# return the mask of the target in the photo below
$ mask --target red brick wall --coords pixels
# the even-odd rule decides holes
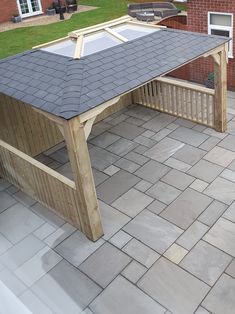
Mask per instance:
[[[208,33],[208,11],[217,12],[230,13],[234,14],[234,31],[235,29],[235,0],[188,0],[187,23],[187,27],[189,31]],[[172,75],[180,78],[187,79],[201,83],[203,83],[208,77],[209,73],[213,72],[213,63],[211,58],[202,58],[176,71],[171,73]],[[228,66],[228,88],[235,91],[235,59],[230,58]],[[233,51],[235,57],[235,30],[232,38],[234,38],[233,45]],[[175,28],[182,29],[179,25]]]
[[[1,5],[0,14],[0,23],[9,21],[11,19],[12,15],[19,12],[18,10],[17,1],[18,0],[0,0]],[[51,5],[53,0],[41,0],[42,8],[43,12],[46,12],[46,9]]]
[[[51,5],[53,1],[54,0],[41,0],[42,8],[43,12],[46,12],[46,10],[50,5],[51,7]],[[62,0],[61,3],[65,2]]]
[[[0,18],[0,23],[5,22],[10,20],[12,15],[16,13],[18,13],[18,8],[16,2],[16,0],[1,0]]]

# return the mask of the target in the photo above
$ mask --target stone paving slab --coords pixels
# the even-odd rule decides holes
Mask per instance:
[[[206,194],[211,197],[215,198],[215,199],[220,201],[228,205],[229,205],[234,201],[235,183],[234,183],[223,178],[217,177],[206,189],[204,192]]]
[[[133,188],[124,194],[113,203],[112,202],[112,206],[131,217],[134,217],[151,203],[152,203],[153,199],[147,195]]]
[[[233,259],[233,260],[230,264],[226,270],[226,273],[233,277],[234,279],[235,277],[235,259]]]
[[[32,290],[44,303],[56,313],[61,314],[67,313],[74,314],[80,313],[100,292],[101,288],[92,281],[86,276],[77,269],[72,266],[67,262],[63,260],[38,281],[33,285]]]
[[[96,250],[104,243],[104,239],[99,239],[98,241],[94,243],[88,240],[80,231],[77,231],[74,233],[55,248],[55,251],[68,261],[73,265],[75,266],[79,266],[84,260]]]
[[[104,234],[103,239],[108,240],[126,224],[130,221],[130,217],[129,217],[121,212],[99,200],[99,204],[102,222],[103,226]]]
[[[201,149],[191,146],[191,142],[190,145],[185,145],[174,154],[173,157],[179,160],[187,163],[191,165],[193,165],[199,161],[206,153],[206,152]]]
[[[122,271],[122,275],[130,281],[135,284],[143,275],[147,270],[144,266],[139,263],[135,261],[133,261]]]
[[[151,160],[143,165],[143,166],[136,171],[135,174],[139,177],[151,183],[155,183],[156,182],[167,173],[170,169],[169,167],[165,166],[158,162],[157,161]]]
[[[207,208],[198,218],[199,221],[209,226],[212,226],[220,217],[225,211],[227,207],[226,205],[222,203],[217,201],[213,201]]]
[[[202,133],[190,129],[183,127],[179,127],[181,128],[178,128],[173,132],[169,135],[169,137],[193,146],[197,147],[203,143],[204,141],[208,139],[208,136]]]
[[[200,221],[196,221],[177,239],[176,243],[188,250],[191,250],[196,243],[201,239],[208,230],[209,228],[205,225],[199,222]]]
[[[154,299],[159,301],[162,305],[169,309],[172,313],[179,314],[184,314],[193,313],[209,291],[209,286],[205,284],[177,266],[164,258],[160,258],[154,265],[143,277],[138,283],[138,287],[148,294]]]
[[[84,235],[44,206],[40,205],[3,179],[0,179],[0,268],[0,282],[32,312],[36,314],[68,313],[85,314],[109,314],[113,313],[134,314],[152,313],[179,314],[233,313],[234,305],[235,259],[234,245],[235,241],[235,182],[234,135],[222,134],[211,129],[139,106],[131,106],[110,116],[93,127],[88,143],[95,182],[97,188],[104,233],[103,237],[95,243],[88,240]],[[64,142],[36,157],[39,161],[74,180]],[[230,114],[229,118],[234,120],[235,106],[231,100],[229,110]],[[155,150],[153,154],[146,157],[151,149]],[[229,127],[233,131],[233,122]]]
[[[160,257],[160,255],[150,248],[139,241],[133,238],[132,240],[127,243],[123,249],[123,251],[140,263],[146,267],[148,268],[152,266],[155,261]]]
[[[171,204],[161,213],[161,216],[174,223],[178,226],[183,229],[187,229],[193,222],[207,207],[213,200],[207,196],[188,188]]]
[[[235,238],[235,224],[223,218],[220,218],[216,223],[203,238],[205,240],[211,244],[217,247],[231,255],[235,257],[235,248],[234,244]]]
[[[171,185],[181,190],[185,190],[195,179],[192,177],[177,170],[172,170],[162,178],[160,180]]]
[[[123,277],[119,276],[91,303],[90,307],[92,311],[96,314],[118,314],[122,313],[129,314],[143,314],[141,313],[150,314],[164,314],[166,310],[162,306],[155,302],[148,296],[140,290],[135,286],[125,279]]]
[[[235,300],[234,296],[235,292],[235,282],[232,278],[225,274],[222,275],[222,276],[216,284],[212,289],[202,304],[207,309],[212,313],[217,314],[229,314],[234,312],[235,304]]]
[[[17,203],[5,211],[1,214],[0,225],[0,229],[2,234],[11,242],[15,244],[34,231],[43,224],[43,220],[36,215],[27,208],[19,203]]]
[[[122,170],[117,173],[98,186],[97,191],[98,198],[107,203],[108,204],[110,204],[124,193],[126,192],[137,183],[141,180],[140,179],[132,174],[129,173],[123,170]]]
[[[163,162],[167,160],[170,157],[178,150],[184,146],[185,145],[181,142],[175,140],[173,139],[165,138],[162,140],[154,146],[145,152],[144,155],[159,162]]]
[[[121,122],[116,126],[112,128],[109,130],[110,132],[123,137],[127,139],[132,140],[136,137],[141,134],[145,131],[144,128],[140,127],[137,126],[129,123],[123,122]]]
[[[217,145],[223,148],[227,149],[233,152],[235,152],[235,136],[233,135],[229,135],[226,137],[222,141]]]
[[[143,127],[152,131],[157,132],[159,131],[168,125],[176,119],[175,117],[162,113],[161,113],[155,117],[144,124],[143,123]]]
[[[93,254],[84,261],[79,267],[80,270],[87,275],[96,282],[102,287],[105,288],[127,265],[132,260],[127,255],[112,245],[107,243],[102,246]]]
[[[211,151],[204,156],[204,159],[224,167],[227,167],[235,158],[235,153],[223,148],[219,147],[214,147]]]
[[[231,261],[232,257],[203,241],[200,241],[183,260],[180,264],[182,267],[209,285],[212,286],[217,280],[224,271]]]
[[[26,290],[24,293],[19,296],[20,301],[33,313],[38,314],[42,313],[45,314],[53,314],[53,313],[36,295],[31,292],[31,290]]]
[[[151,212],[145,210],[138,215],[129,223],[123,228],[125,231],[158,252],[158,253],[162,253],[182,234],[183,230],[174,225],[160,217],[157,216]],[[157,238],[160,241],[156,241]]]
[[[212,163],[205,160],[201,160],[189,170],[188,173],[189,174],[197,178],[207,182],[209,183],[213,181],[223,170],[224,168],[218,165]]]
[[[172,202],[180,195],[181,191],[163,182],[158,182],[152,186],[146,193],[152,197],[166,204],[170,204]]]

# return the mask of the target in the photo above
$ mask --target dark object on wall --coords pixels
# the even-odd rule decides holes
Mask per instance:
[[[71,12],[77,11],[77,1],[75,0],[66,0],[66,5],[68,14],[69,13],[73,13]]]

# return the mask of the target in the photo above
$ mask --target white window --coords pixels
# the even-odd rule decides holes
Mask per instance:
[[[225,36],[228,37],[233,38],[233,15],[228,13],[208,12],[208,34],[215,35]],[[233,40],[230,40],[229,45],[228,57],[233,57]]]

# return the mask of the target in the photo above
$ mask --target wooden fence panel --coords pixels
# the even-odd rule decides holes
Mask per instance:
[[[0,175],[39,202],[43,205],[53,210],[58,215],[68,222],[75,226],[76,228],[80,229],[81,225],[79,216],[80,216],[78,204],[77,193],[74,182],[34,159],[8,144],[0,140]]]
[[[133,93],[134,102],[150,108],[192,121],[204,125],[215,128],[215,118],[214,99],[215,91],[201,86],[169,78],[160,78],[141,87]]]
[[[20,101],[15,100],[15,99],[2,94],[0,94],[0,139],[6,142],[27,154],[31,156],[35,156],[55,145],[64,140],[63,137],[55,123],[36,111],[30,106]]]

